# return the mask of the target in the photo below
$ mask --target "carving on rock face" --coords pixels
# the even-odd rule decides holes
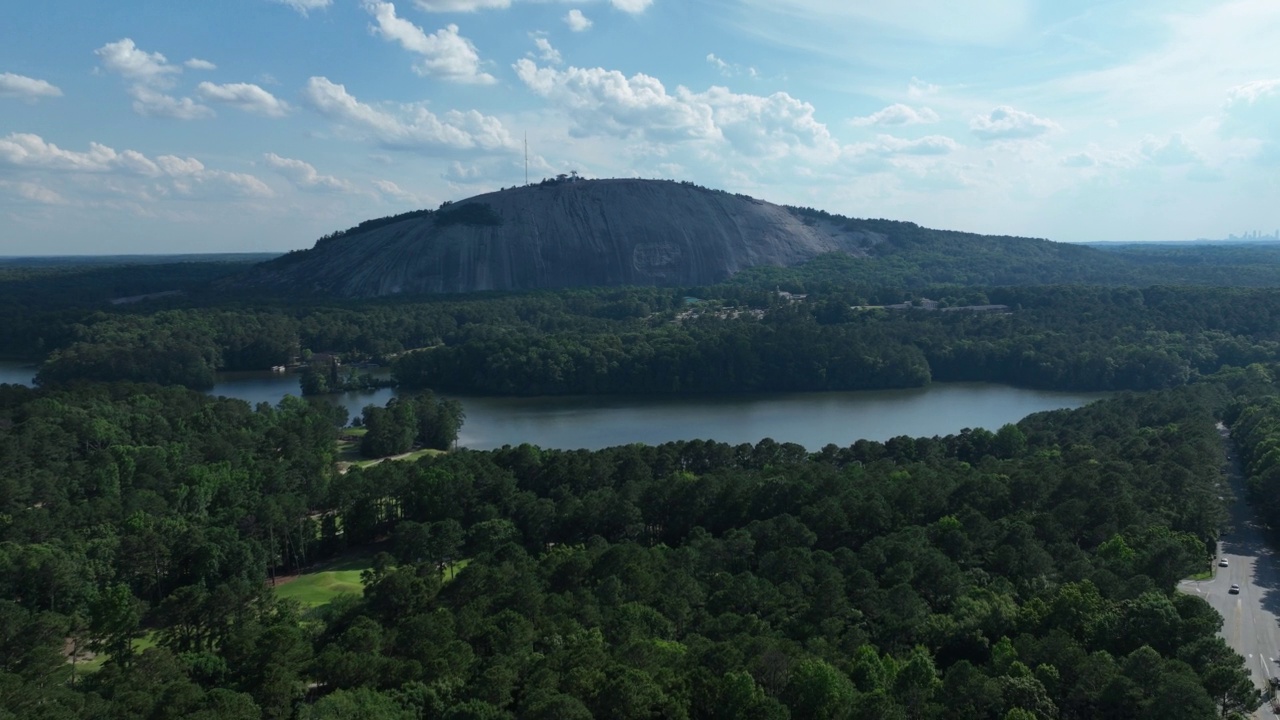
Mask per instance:
[[[634,247],[632,255],[632,265],[636,272],[643,275],[662,277],[677,276],[680,270],[679,265],[682,258],[682,250],[677,244],[667,241],[650,242],[640,243]]]

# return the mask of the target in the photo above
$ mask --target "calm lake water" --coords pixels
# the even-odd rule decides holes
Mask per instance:
[[[754,443],[767,436],[779,442],[794,442],[814,451],[831,442],[844,447],[859,439],[884,440],[898,435],[927,436],[952,434],[966,428],[984,427],[992,430],[1038,411],[1078,407],[1108,394],[1052,392],[981,383],[939,383],[923,388],[906,390],[788,394],[663,397],[638,396],[511,398],[458,397],[467,413],[459,444],[473,449],[488,449],[527,442],[547,448],[600,448],[637,442],[651,444],[677,440],[710,439],[733,444]],[[300,394],[297,374],[242,373],[222,375],[211,393],[256,402],[278,403],[285,394]],[[354,418],[366,404],[384,405],[395,391],[387,389],[329,396],[322,401],[341,403]],[[34,370],[0,362],[0,382],[29,382]]]

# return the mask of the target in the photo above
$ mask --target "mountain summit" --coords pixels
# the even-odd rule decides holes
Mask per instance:
[[[258,267],[250,283],[351,297],[612,285],[698,286],[719,282],[741,270],[758,265],[792,266],[833,251],[863,256],[884,237],[876,232],[851,228],[822,217],[803,216],[783,206],[683,182],[631,179],[588,180],[563,178],[476,196],[431,210],[370,221],[319,240],[313,249],[293,252]]]

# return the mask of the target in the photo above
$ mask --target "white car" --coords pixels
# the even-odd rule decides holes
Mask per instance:
[[[1224,557],[1224,558],[1220,559],[1219,563],[1218,564],[1219,567],[1228,567],[1229,565],[1228,559]]]
[[[1240,591],[1240,586],[1237,584],[1231,584],[1229,591],[1230,594],[1238,594]]]

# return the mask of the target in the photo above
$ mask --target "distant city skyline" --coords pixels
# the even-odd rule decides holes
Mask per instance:
[[[820,0],[237,0],[208,2],[66,0],[57,4],[17,3],[7,8],[0,52],[0,255],[287,251],[360,222],[523,183],[527,134],[530,180],[577,170],[584,177],[664,177],[849,216],[906,220],[930,227],[1078,242],[1213,236],[1226,227],[1273,228],[1280,180],[1280,4],[1272,0],[1010,0],[867,2]]]

